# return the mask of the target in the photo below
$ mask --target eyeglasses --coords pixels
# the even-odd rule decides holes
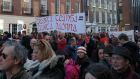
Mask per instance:
[[[4,57],[2,58],[5,59],[6,59],[8,55],[7,55],[3,53],[1,53],[0,56]]]

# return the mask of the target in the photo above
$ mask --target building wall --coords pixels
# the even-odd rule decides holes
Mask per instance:
[[[130,0],[123,0],[123,13],[124,19],[123,23],[124,21],[124,26],[129,27],[129,26],[131,23],[131,19],[130,15],[132,15],[131,12],[131,8],[130,4],[131,6]]]
[[[116,30],[117,26],[117,0],[89,0],[89,3],[86,4],[88,4],[87,6],[88,12],[86,16],[87,20],[85,21],[89,23],[86,23],[87,27],[87,28],[91,28],[93,32],[101,32],[105,31],[105,32],[109,31],[113,31],[114,28],[114,32]],[[101,2],[103,1],[108,1],[106,2]],[[104,15],[104,19],[103,17]]]
[[[4,25],[0,27],[3,27],[4,31],[9,31],[9,24],[17,24],[17,28],[19,24],[20,24],[24,25],[24,23],[27,27],[26,31],[28,35],[31,31],[30,32],[30,28],[32,27],[32,24],[31,23],[35,21],[35,18],[31,17],[19,16],[15,16],[5,15],[1,15],[0,20],[1,21],[3,21],[3,23],[0,23],[0,25]],[[11,28],[10,33],[12,29],[12,28],[11,26],[10,30]],[[18,32],[18,31],[17,30],[17,32]]]
[[[4,0],[0,0],[0,28],[1,27],[5,30],[3,31],[8,31],[9,29],[9,24],[18,24],[18,21],[21,21],[21,23],[26,23],[26,24],[28,28],[26,29],[29,29],[29,26],[31,26],[30,30],[31,28],[32,30],[32,26],[29,24],[33,24],[35,20],[34,17],[44,16],[48,16],[48,15],[50,16],[56,14],[55,11],[56,7],[55,9],[55,0],[47,0],[46,5],[47,3],[47,7],[48,13],[44,15],[41,15],[42,6],[41,4],[41,0],[31,0],[32,2],[31,14],[29,13],[24,13],[24,5],[23,7],[24,3],[24,0],[13,0],[13,11],[11,12],[4,12],[1,10],[2,8],[2,1]],[[65,14],[66,12],[66,1],[68,0],[60,0],[60,4],[58,5],[61,5],[57,8],[59,8],[59,14]],[[71,1],[70,6],[71,8],[70,13],[75,13],[79,11],[76,11],[75,6],[76,3],[80,3],[80,0],[69,0]],[[28,31],[29,33],[29,30]]]
[[[119,4],[120,11],[121,9],[122,11],[122,18],[121,16],[122,20],[119,18],[119,22],[120,20],[119,24],[122,30],[123,27],[125,30],[134,30],[136,25],[138,28],[140,25],[140,18],[139,20],[140,16],[140,13],[139,15],[140,9],[140,1],[138,0],[122,0],[122,4],[121,8]],[[120,2],[119,3],[120,5]],[[139,29],[140,31],[140,28]]]
[[[14,15],[21,15],[22,14],[22,10],[21,1],[23,0],[13,0],[13,4],[14,10],[13,8],[14,12],[13,11]]]
[[[2,0],[0,0],[0,15],[2,12],[2,7],[1,9],[2,5]]]
[[[40,0],[33,0],[33,15],[34,17],[39,16],[40,16]]]

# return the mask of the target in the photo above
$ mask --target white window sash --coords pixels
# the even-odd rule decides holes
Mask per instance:
[[[32,3],[31,5],[31,0],[24,0],[24,13],[31,13]]]
[[[2,11],[6,11],[11,12],[12,10],[12,0],[3,0],[3,6]]]

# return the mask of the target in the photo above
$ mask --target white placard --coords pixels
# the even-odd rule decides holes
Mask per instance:
[[[41,17],[37,18],[36,21],[38,32],[52,31],[55,30],[62,32],[66,32],[77,33],[86,33],[85,18],[85,14],[83,13],[78,13],[74,14],[63,14],[51,16]]]
[[[129,30],[131,31],[125,31],[113,32],[109,32],[109,37],[111,35],[115,35],[113,36],[117,37],[122,33],[126,34],[128,36],[129,40],[134,42],[135,41],[134,38],[134,30]]]

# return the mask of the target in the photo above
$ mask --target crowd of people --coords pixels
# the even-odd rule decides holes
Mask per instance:
[[[31,33],[31,35],[22,34],[20,33],[11,35],[10,33],[6,32],[2,33],[4,34],[0,36],[0,79],[140,79],[140,52],[139,54],[140,46],[140,37],[139,33],[135,34],[136,40],[136,42],[131,42],[133,41],[129,40],[127,35],[122,33],[117,37],[110,35],[110,36],[106,33],[98,33],[81,34],[65,33],[54,31],[49,33],[48,32],[36,33]]]

